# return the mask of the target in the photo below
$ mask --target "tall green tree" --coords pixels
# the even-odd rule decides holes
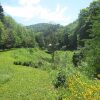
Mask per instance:
[[[6,33],[5,28],[2,22],[0,20],[0,49],[4,48],[4,44],[5,44],[7,36],[5,33]]]
[[[90,67],[91,65],[91,68],[95,69],[96,74],[97,73],[100,73],[100,0],[96,0],[98,1],[94,1],[94,2],[90,4],[89,13],[90,11],[91,20],[92,24],[90,25],[92,26],[91,29],[88,30],[91,32],[91,35],[90,35],[92,38],[88,40],[87,39],[86,46],[88,49],[89,50],[86,50],[87,57],[86,55],[87,59],[87,62],[88,60]]]
[[[4,19],[4,11],[2,5],[0,3],[0,19],[3,23]]]

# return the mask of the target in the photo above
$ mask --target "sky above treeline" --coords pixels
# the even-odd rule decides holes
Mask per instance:
[[[52,23],[57,24],[66,25],[72,22],[78,18],[78,15],[81,9],[88,7],[89,5],[93,0],[0,0],[1,4],[3,7],[5,14],[9,15],[14,18],[17,22],[22,24],[25,25],[30,25],[38,23]]]

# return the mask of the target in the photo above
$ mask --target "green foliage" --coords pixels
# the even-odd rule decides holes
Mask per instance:
[[[43,51],[39,51],[41,50],[34,48],[36,49],[30,48],[26,48],[28,49],[19,49],[16,53],[14,52],[12,53],[12,57],[15,59],[13,63],[16,65],[20,65],[30,67],[36,68],[40,68],[44,70],[47,70],[45,69],[51,65],[51,55],[47,54]],[[46,65],[48,66],[45,66]]]
[[[95,7],[91,10],[96,10],[96,12],[92,13],[91,12],[92,22],[92,28],[90,29],[91,33],[92,39],[87,41],[87,45],[89,49],[87,52],[89,56],[90,54],[90,56],[86,58],[90,58],[88,60],[90,66],[95,68],[95,70],[99,70],[95,72],[98,74],[100,73],[100,65],[99,67],[100,63],[99,60],[100,62],[100,41],[99,43],[100,37],[100,31],[99,26],[100,28],[100,22],[99,24],[100,20],[99,22],[100,16],[100,1],[98,0],[96,3],[96,1],[92,3],[91,2],[90,9],[93,7]]]
[[[33,31],[36,37],[36,40],[40,48],[45,49],[49,49],[48,47],[49,43],[50,45],[51,43],[53,48],[52,49],[61,50],[59,49],[63,50],[67,50],[71,49],[72,50],[77,49],[77,36],[73,33],[75,33],[74,29],[76,28],[78,21],[76,21],[72,23],[65,27],[63,26],[52,24],[43,23],[29,26],[26,27],[31,30],[32,33]],[[36,35],[37,34],[39,35]]]
[[[7,99],[10,100],[12,99],[16,100],[20,100],[25,99],[23,100],[31,99],[40,100],[38,99],[49,100],[54,100],[59,98],[66,99],[72,99],[73,97],[78,99],[81,98],[92,98],[96,99],[99,95],[99,86],[100,84],[98,80],[89,80],[86,75],[87,75],[85,72],[83,75],[83,71],[82,67],[86,66],[85,65],[81,67],[77,68],[74,68],[72,64],[72,60],[73,52],[69,51],[65,52],[66,51],[57,51],[55,60],[56,59],[60,58],[59,62],[60,62],[61,65],[62,66],[55,70],[49,69],[51,65],[50,61],[51,57],[51,55],[49,54],[47,54],[43,51],[36,48],[32,49],[32,48],[27,49],[21,48],[22,49],[18,49],[2,52],[0,52],[0,99],[3,100]],[[18,61],[25,62],[31,61],[38,62],[42,60],[44,60],[43,63],[46,69],[45,71],[38,67],[39,69],[29,67],[25,67],[21,65],[17,65],[17,66],[13,64],[14,61]],[[66,67],[63,67],[63,62],[67,63],[66,64]],[[65,56],[67,56],[66,57],[65,61],[63,61]],[[54,84],[57,87],[59,88],[54,88]],[[96,96],[92,96],[94,92]],[[53,85],[52,83],[53,80]],[[88,69],[87,72],[88,73]],[[90,93],[91,91],[91,95]]]
[[[54,24],[44,23],[40,23],[38,24],[27,26],[27,28],[36,33],[39,32],[41,32],[45,34],[46,35],[51,33],[49,32],[53,32],[57,30],[60,26],[59,24]]]
[[[69,67],[66,73],[67,73],[66,77],[67,77],[68,88],[69,88],[67,91],[68,95],[67,93],[67,98],[66,99],[72,100],[74,98],[81,100],[83,100],[84,97],[84,100],[87,99],[92,99],[90,100],[95,99],[99,98],[99,94],[98,94],[100,90],[99,88],[100,88],[99,84],[100,84],[98,81],[92,80],[90,80],[86,77],[88,76],[83,75],[80,71],[77,70],[79,69],[74,68],[74,69],[71,67]],[[96,88],[97,86],[98,88],[99,89]],[[95,95],[97,96],[94,96]]]
[[[3,24],[0,20],[0,48],[1,48],[4,42],[5,34],[5,29]]]
[[[8,49],[12,48],[27,47],[35,47],[37,46],[43,49],[48,49],[46,50],[50,49],[48,47],[49,44],[52,44],[52,49],[53,51],[62,49],[63,50],[67,50],[71,49],[72,50],[77,49],[77,36],[75,35],[74,34],[75,31],[73,30],[76,28],[77,22],[78,21],[76,21],[69,25],[65,27],[58,24],[54,24],[44,23],[33,25],[27,26],[25,27],[15,22],[15,20],[9,16],[4,16],[4,20],[6,20],[2,23],[3,25],[4,30],[6,30],[5,32],[1,32],[2,35],[4,35],[3,38],[2,42],[1,49]],[[2,6],[0,6],[1,8],[1,12],[3,15],[3,10]],[[3,37],[1,36],[0,36],[1,39]]]
[[[76,50],[77,48],[77,36],[76,31],[78,23],[78,20],[77,20],[72,23],[66,26],[65,26],[64,30],[65,28],[65,32],[68,34],[66,34],[68,38],[66,39],[67,41],[67,50]]]
[[[7,16],[6,19],[6,23],[5,24],[8,30],[8,34],[10,35],[11,34],[10,38],[9,38],[11,42],[12,44],[13,42],[13,47],[22,47],[20,46],[27,47],[34,47],[35,46],[35,42],[33,33],[32,33],[23,26],[16,23],[12,18]],[[11,39],[11,35],[13,38],[14,39]]]
[[[67,84],[66,79],[66,73],[65,75],[64,71],[61,70],[61,72],[60,70],[56,77],[54,81],[53,82],[53,83],[56,89],[57,88],[62,87],[66,87],[66,82]]]
[[[1,5],[0,6],[0,49],[18,48],[22,48],[9,51],[4,51],[6,52],[0,50],[0,99],[3,100],[13,100],[11,99],[18,100],[32,100],[30,99],[39,100],[53,100],[57,99],[66,100],[71,100],[75,99],[80,100],[88,100],[86,99],[93,100],[91,99],[96,100],[100,97],[100,81],[98,80],[94,80],[94,76],[100,79],[100,0],[96,0],[91,3],[90,6],[85,9],[81,10],[79,16],[78,20],[64,27],[64,26],[57,25],[51,24],[43,24],[45,23],[25,27],[15,22],[11,17],[3,15],[3,9]],[[56,51],[59,50],[76,50],[78,46],[78,48],[83,47],[85,47],[79,51],[74,52],[78,52],[78,56],[78,57],[73,56],[73,52],[69,51]],[[37,48],[33,48],[31,47],[35,47],[38,46],[43,49],[46,49],[47,52],[52,53],[52,55],[50,54],[45,53],[44,51]],[[78,67],[73,67],[73,62],[75,65],[76,61]],[[84,54],[84,56],[79,54],[79,52],[85,53]],[[26,47],[27,49],[23,48],[21,47]],[[51,69],[54,67],[55,70]],[[53,83],[52,85],[52,81],[53,79]]]
[[[15,22],[15,20],[9,16],[4,16],[3,9],[0,3],[0,49],[8,49],[18,47],[35,47],[36,45],[36,43],[34,35],[31,31],[27,29],[23,26]]]
[[[4,11],[2,5],[0,3],[0,21],[2,21],[3,23],[4,19]]]
[[[41,100],[39,99],[48,100],[55,100],[57,98],[56,91],[53,87],[51,78],[50,77],[48,72],[42,70],[29,67],[24,67],[20,65],[15,65],[12,63],[16,60],[14,59],[19,59],[25,60],[26,57],[27,59],[28,54],[35,52],[34,53],[32,56],[34,56],[32,60],[38,60],[40,56],[41,56],[46,59],[46,58],[50,58],[50,56],[44,52],[37,49],[30,49],[32,50],[24,49],[16,49],[14,50],[7,51],[3,52],[0,52],[0,100],[5,100],[5,99],[9,100],[13,99],[14,100],[22,100],[22,99],[26,100],[30,99]],[[46,67],[49,65],[45,64]]]
[[[78,38],[78,42],[79,46],[84,47],[85,62],[89,63],[88,64],[88,68],[90,69],[90,73],[92,72],[91,76],[92,76],[97,73],[97,74],[100,73],[100,65],[99,67],[100,63],[99,64],[100,56],[100,41],[99,43],[100,39],[100,28],[99,30],[100,24],[100,0],[95,0],[97,1],[93,1],[90,5],[90,6],[85,9],[81,10],[79,15],[78,22],[79,22],[77,28]]]

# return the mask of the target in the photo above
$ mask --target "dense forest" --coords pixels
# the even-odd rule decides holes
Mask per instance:
[[[98,100],[100,99],[100,84],[99,86],[97,85],[98,89],[94,89],[94,91],[98,91],[91,96],[92,93],[85,97],[84,91],[83,94],[79,94],[79,90],[73,87],[71,91],[71,89],[67,82],[69,82],[70,78],[74,81],[77,80],[77,77],[81,77],[80,79],[83,83],[88,80],[93,80],[89,83],[88,81],[86,84],[92,84],[95,80],[99,81],[94,84],[98,84],[99,84],[100,74],[100,0],[96,0],[91,3],[90,4],[87,8],[80,10],[79,16],[78,16],[77,20],[72,23],[68,24],[70,25],[63,26],[59,24],[44,23],[40,23],[33,25],[28,26],[24,26],[18,23],[10,16],[5,15],[4,12],[3,7],[0,3],[0,51],[0,55],[2,58],[1,54],[2,52],[9,51],[13,49],[21,49],[22,55],[25,61],[23,61],[21,57],[17,58],[19,57],[18,56],[16,51],[15,59],[13,62],[14,65],[28,66],[37,68],[43,66],[42,70],[46,69],[49,73],[51,68],[51,70],[55,71],[51,73],[57,73],[56,77],[53,81],[53,86],[59,90],[55,90],[58,91],[56,96],[52,95],[55,97],[60,98],[56,100]],[[53,99],[50,99],[48,96],[45,100],[55,100],[52,96]],[[28,55],[28,53],[24,54],[26,51],[27,48],[30,55]],[[36,53],[37,52],[37,56],[35,56],[31,54],[35,52]],[[24,57],[24,55],[27,55],[28,62]],[[27,98],[22,100],[34,100],[30,98],[30,99]],[[84,80],[83,76],[88,78],[87,79],[87,80]],[[38,57],[38,53],[42,56],[43,57]],[[77,92],[75,96],[74,92],[74,90]],[[34,61],[30,58],[34,57]],[[2,86],[0,82],[0,84],[0,90]],[[69,69],[68,66],[73,66]],[[74,83],[73,81],[74,86],[78,82]],[[71,97],[71,93],[73,94],[72,98],[69,97]],[[88,89],[90,89],[85,87],[88,92]],[[66,58],[70,60],[66,61]],[[35,100],[40,100],[40,98],[39,98]],[[3,98],[2,100],[6,100],[6,99]],[[15,60],[18,58],[19,59],[20,60]],[[92,86],[90,91],[92,91]],[[13,99],[8,99],[8,100],[12,100]],[[23,48],[26,50],[22,50]],[[67,58],[67,56],[71,57]],[[36,57],[36,61],[35,63],[35,59]],[[23,99],[19,99],[17,100],[21,100]],[[64,71],[67,70],[67,72]],[[86,86],[89,87],[89,85]],[[39,73],[41,72],[36,72]],[[66,79],[67,76],[67,81]],[[65,92],[68,91],[70,92]]]

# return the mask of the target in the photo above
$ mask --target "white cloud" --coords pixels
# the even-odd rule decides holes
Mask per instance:
[[[34,5],[40,3],[40,0],[19,0],[19,4],[23,6],[29,6]]]
[[[62,22],[64,24],[65,23],[66,24],[68,22],[68,20],[70,20],[70,17],[66,17],[66,16],[64,16],[64,14],[67,8],[64,7],[64,8],[61,8],[60,5],[58,5],[55,11],[50,11],[49,9],[41,8],[40,15],[39,17],[40,17],[40,19],[42,19],[48,21],[48,22],[51,21],[51,22],[61,23]],[[66,22],[66,23],[65,23]]]
[[[64,15],[67,9],[66,7],[61,7],[59,3],[54,11],[52,11],[49,9],[45,8],[40,5],[40,0],[19,0],[19,3],[20,5],[16,7],[11,6],[7,5],[4,6],[4,9],[6,13],[12,16],[22,18],[24,20],[32,21],[30,20],[34,19],[35,21],[35,18],[39,19],[43,21],[44,20],[46,22],[53,22],[63,24],[68,24],[68,23],[70,19],[70,17]]]
[[[12,16],[17,17],[23,18],[27,19],[31,19],[30,20],[35,17],[37,16],[38,12],[37,11],[38,9],[34,7],[17,7],[5,6],[4,8],[5,12],[6,12]],[[25,19],[23,19],[23,20],[24,20]]]

